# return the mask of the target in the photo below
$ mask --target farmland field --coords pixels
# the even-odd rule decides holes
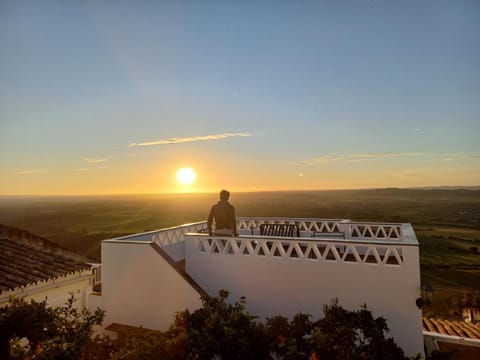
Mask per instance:
[[[430,282],[434,289],[432,305],[424,308],[425,313],[448,314],[452,296],[480,288],[480,190],[441,190],[380,189],[372,190],[234,193],[231,199],[236,208],[237,216],[256,216],[344,218],[356,221],[407,222],[412,224],[420,244],[422,283]],[[104,239],[202,220],[207,216],[210,206],[217,201],[217,194],[164,194],[160,195],[146,195],[63,197],[0,197],[0,223],[23,229],[56,242],[65,247],[93,258],[100,259],[100,241]]]

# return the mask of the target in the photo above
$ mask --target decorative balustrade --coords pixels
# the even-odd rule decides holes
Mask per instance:
[[[263,224],[276,224],[297,225],[300,231],[308,231],[323,232],[327,233],[332,232],[340,232],[340,225],[344,222],[348,222],[348,220],[336,219],[316,219],[282,218],[274,218],[272,217],[268,218],[258,217],[254,218],[240,217],[237,221],[238,230],[245,230],[258,229]]]
[[[206,220],[201,222],[181,225],[174,227],[163,229],[156,231],[152,234],[152,240],[160,246],[164,246],[184,241],[184,234],[191,232],[198,232],[202,231],[206,229]]]
[[[234,238],[228,237],[211,237],[203,235],[199,236],[189,235],[194,238],[199,252],[214,255],[252,256],[278,258],[281,259],[295,259],[313,261],[321,261],[355,263],[377,265],[384,265],[399,266],[403,264],[403,248],[393,244],[379,244],[340,242],[324,240],[303,239],[299,238],[279,239],[251,237]]]
[[[318,219],[280,218],[237,218],[237,225],[239,230],[248,230],[259,229],[262,224],[279,224],[296,225],[301,232],[322,233],[327,234],[332,233],[343,233],[345,239],[360,240],[391,240],[400,241],[403,239],[402,224],[398,223],[374,223],[354,222],[344,219]]]
[[[260,229],[263,224],[270,224],[293,225],[297,226],[299,230],[300,238],[322,238],[334,240],[340,237],[346,240],[355,241],[392,241],[402,243],[405,241],[405,224],[391,223],[373,223],[353,222],[343,219],[284,218],[266,217],[239,217],[237,220],[237,227],[240,234],[245,235],[260,235]],[[165,246],[179,243],[184,241],[184,234],[191,233],[206,232],[207,225],[205,221],[194,223],[186,224],[127,237],[120,238],[117,240],[128,241],[152,240],[160,246]]]
[[[403,239],[402,230],[402,224],[390,224],[368,223],[353,222],[345,224],[346,228],[346,232],[345,236],[346,238],[362,240],[399,240],[399,241]]]

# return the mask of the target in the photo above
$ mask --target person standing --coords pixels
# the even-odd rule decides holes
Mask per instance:
[[[230,192],[226,190],[222,190],[220,193],[220,199],[217,204],[213,205],[211,209],[209,214],[207,223],[208,231],[211,236],[216,235],[225,236],[238,236],[236,224],[236,220],[235,211],[234,207],[228,202],[230,196]],[[213,220],[215,220],[215,231],[213,231],[212,226]]]

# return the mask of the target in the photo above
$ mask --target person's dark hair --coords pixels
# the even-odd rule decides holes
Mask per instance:
[[[228,200],[230,196],[230,192],[224,189],[220,193],[220,199],[224,201]]]

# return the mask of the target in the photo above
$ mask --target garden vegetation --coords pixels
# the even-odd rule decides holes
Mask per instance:
[[[165,332],[144,329],[113,339],[104,335],[92,337],[93,327],[102,323],[105,313],[98,309],[93,313],[75,309],[73,294],[63,307],[53,308],[47,307],[46,301],[38,302],[12,298],[7,306],[0,308],[0,359],[24,360],[29,359],[101,360],[105,359],[124,360],[244,360],[249,359],[264,360],[356,360],[360,359],[396,360],[407,359],[402,350],[388,334],[387,320],[381,317],[375,318],[365,306],[353,311],[344,309],[335,298],[330,305],[323,305],[324,317],[315,320],[308,314],[298,313],[291,320],[281,315],[270,317],[263,322],[246,311],[244,297],[232,304],[228,300],[229,292],[222,289],[216,297],[202,297],[202,307],[192,312],[187,310],[177,313],[171,327]],[[449,354],[436,353],[426,358],[431,360],[450,359]]]

